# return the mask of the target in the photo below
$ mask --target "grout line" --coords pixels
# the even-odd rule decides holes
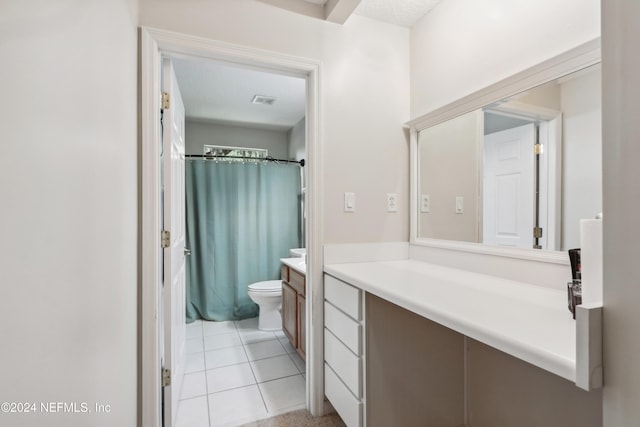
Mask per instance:
[[[256,383],[259,384],[265,384],[270,382],[277,381],[282,379],[289,378],[297,376],[302,376],[302,374],[298,372],[290,375],[285,375],[285,376],[272,379]]]
[[[278,357],[281,357],[289,355],[286,353],[282,354],[279,354],[271,356],[264,357],[259,359],[251,360],[249,360],[249,363],[254,362],[266,360],[271,359]]]
[[[251,361],[248,361],[249,365],[250,368],[254,377],[255,384],[261,397],[265,411],[266,411],[267,415],[269,415],[269,410],[267,406],[261,389],[258,384],[257,376],[256,376],[254,368],[251,363]],[[242,346],[245,353],[246,357],[247,355],[247,359],[249,359],[249,357],[245,344],[242,340],[241,336]],[[237,328],[237,324],[234,323]]]
[[[294,364],[299,373],[299,374],[303,375],[306,374],[306,371],[304,372],[301,371],[301,369],[296,362],[296,361],[293,355],[295,354],[291,353],[287,353],[291,360]],[[297,353],[296,354],[297,356]],[[306,378],[305,379],[306,381]]]
[[[273,333],[273,337],[271,337],[250,342],[243,342],[241,331],[246,331],[248,332],[259,331],[258,329],[238,328],[238,321],[233,321],[235,332],[240,337],[240,345],[226,347],[215,349],[205,350],[204,344],[205,338],[223,335],[223,334],[205,335],[204,320],[201,326],[202,332],[202,341],[204,364],[204,371],[196,371],[191,373],[203,372],[205,377],[206,394],[209,425],[213,422],[214,418],[210,411],[209,396],[215,394],[246,387],[248,386],[235,387],[227,390],[222,390],[211,393],[209,393],[207,378],[207,371],[220,368],[247,363],[249,364],[255,383],[254,385],[258,388],[266,414],[258,418],[259,419],[268,417],[283,411],[280,408],[270,412],[260,385],[279,380],[300,376],[306,384],[305,374],[300,369],[294,358],[298,353],[289,353],[285,345],[280,339],[287,339],[286,336],[281,337]],[[252,362],[257,362],[287,355],[289,359],[294,365],[298,373],[277,378],[262,382],[258,382],[257,377]],[[222,350],[239,346],[241,345],[248,361],[240,362],[209,369],[206,364],[206,353],[210,351]],[[284,350],[284,354],[279,354],[254,360],[248,360],[249,356],[247,346],[266,342],[276,340]],[[234,333],[232,330],[224,333]]]
[[[203,360],[205,369],[204,371],[205,387],[206,393],[207,415],[208,426],[211,426],[212,422],[212,418],[211,409],[209,402],[209,395],[207,375],[207,370],[205,352],[206,352],[205,347],[204,320],[202,324],[203,356]]]

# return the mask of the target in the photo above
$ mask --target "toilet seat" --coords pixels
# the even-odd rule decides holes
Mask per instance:
[[[282,285],[280,280],[271,280],[269,281],[264,281],[253,283],[248,286],[248,290],[252,292],[263,294],[281,294],[282,290]]]

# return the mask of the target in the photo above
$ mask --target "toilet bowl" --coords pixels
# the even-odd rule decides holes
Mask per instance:
[[[248,295],[259,307],[258,329],[266,331],[273,331],[282,329],[281,307],[282,297],[282,284],[280,280],[271,280],[253,283],[248,286]]]

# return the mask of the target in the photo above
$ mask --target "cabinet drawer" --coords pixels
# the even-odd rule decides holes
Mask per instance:
[[[342,419],[348,427],[360,427],[362,418],[362,403],[357,399],[353,395],[341,381],[334,372],[329,365],[325,364],[324,368],[325,390],[325,394]]]
[[[348,315],[357,320],[361,320],[361,292],[360,290],[333,277],[325,274],[324,288],[325,299]]]
[[[362,329],[361,325],[325,300],[324,307],[324,319],[325,327],[329,330],[352,351],[357,355],[361,355],[361,339]]]
[[[285,265],[281,265],[281,280],[286,281],[284,282],[289,282],[289,267]]]
[[[361,389],[361,359],[353,353],[332,334],[326,327],[324,330],[324,358],[326,362],[356,397],[359,398],[362,396]]]
[[[305,296],[305,276],[296,271],[292,269],[289,269],[289,283],[297,292],[303,296]]]

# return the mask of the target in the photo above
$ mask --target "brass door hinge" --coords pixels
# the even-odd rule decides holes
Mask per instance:
[[[533,232],[533,237],[536,238],[542,238],[543,234],[543,228],[539,227],[534,227]]]
[[[170,94],[167,92],[162,92],[162,108],[165,109],[169,109],[170,107]]]
[[[166,387],[170,385],[171,385],[171,370],[169,369],[163,368],[162,371],[161,377],[161,381],[162,387]]]
[[[543,145],[538,143],[534,145],[534,153],[535,155],[539,155],[543,153]]]
[[[170,239],[171,239],[170,235],[170,231],[166,230],[162,230],[161,233],[161,247],[164,248],[169,248],[170,246]]]

